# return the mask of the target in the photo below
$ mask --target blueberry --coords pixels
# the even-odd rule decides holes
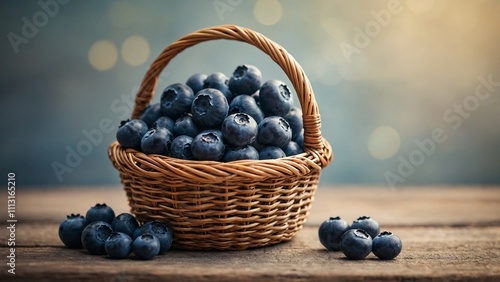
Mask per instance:
[[[115,218],[115,214],[112,208],[106,205],[105,203],[101,204],[97,203],[96,205],[90,208],[87,212],[85,217],[86,219],[87,224],[89,224],[96,221],[103,221],[109,224],[111,224],[114,218]]]
[[[186,84],[188,86],[192,89],[193,93],[195,94],[202,89],[203,89],[203,85],[205,80],[207,77],[207,75],[202,73],[197,73],[192,75],[187,79]]]
[[[168,129],[159,127],[161,128],[153,128],[148,131],[144,136],[141,142],[141,148],[144,153],[149,154],[157,154],[167,156],[170,151],[171,144],[174,138],[172,134]]]
[[[292,130],[292,140],[296,138],[300,134],[303,129],[303,124],[302,113],[301,109],[297,107],[293,107],[288,113],[287,115],[283,116],[283,117],[289,124]]]
[[[105,245],[106,241],[113,231],[111,226],[109,223],[102,221],[94,221],[86,226],[82,233],[81,237],[81,241],[83,246],[90,254],[95,255],[102,255],[106,254]]]
[[[232,101],[229,106],[229,114],[242,113],[246,113],[253,117],[257,123],[257,124],[261,122],[264,117],[264,114],[258,105],[254,98],[248,95],[240,95],[235,97]]]
[[[284,118],[276,116],[271,116],[263,119],[258,125],[258,130],[257,141],[263,145],[272,146],[276,146],[282,148],[288,144],[291,141],[292,133],[291,129],[288,123]]]
[[[285,83],[281,81],[277,80],[269,80],[264,83],[261,87],[259,91],[259,98],[260,106],[266,116],[285,116],[289,112],[292,107],[293,100],[289,89]]]
[[[248,159],[257,160],[259,159],[259,153],[254,147],[250,145],[245,145],[247,146],[237,147],[232,147],[226,150],[226,151],[223,157],[223,161],[226,162]]]
[[[376,237],[379,233],[380,231],[380,227],[379,223],[372,219],[371,217],[367,216],[362,216],[355,220],[354,220],[350,227],[353,229],[362,229],[366,231],[372,238]]]
[[[193,138],[189,136],[185,135],[178,135],[172,142],[171,150],[170,153],[171,157],[182,159],[191,160],[193,159],[192,149],[191,149]]]
[[[136,119],[130,120],[122,121],[120,126],[116,134],[117,141],[121,146],[125,148],[129,148],[140,149],[141,141],[142,137],[145,135],[148,130],[148,126],[141,120]]]
[[[207,130],[203,131],[194,138],[191,146],[192,152],[194,159],[201,160],[213,160],[218,161],[223,157],[225,150],[225,145],[223,141],[222,134],[218,133],[221,131],[213,130]]]
[[[196,125],[196,124],[191,114],[185,114],[176,120],[175,123],[173,131],[174,136],[186,135],[194,138],[199,132],[200,131]]]
[[[225,97],[229,104],[230,101],[231,102],[234,97],[233,93],[230,91],[228,83],[229,83],[228,77],[224,74],[220,72],[216,72],[207,76],[208,77],[204,80],[203,87],[204,89],[209,88],[211,88],[219,90]]]
[[[293,141],[297,143],[303,150],[304,146],[304,131],[303,128]]]
[[[215,128],[219,127],[227,116],[229,107],[228,102],[225,96],[219,90],[211,88],[206,88],[199,91],[197,95],[192,104],[191,111],[194,120],[201,130],[209,128]]]
[[[389,260],[394,258],[398,256],[402,249],[402,243],[400,238],[391,232],[387,231],[383,231],[373,239],[372,248],[372,252],[379,258],[385,260]]]
[[[124,233],[114,231],[108,238],[105,243],[105,251],[111,258],[116,259],[123,259],[128,258],[132,250],[132,245],[133,241],[130,236]]]
[[[281,148],[274,146],[267,146],[259,152],[259,158],[260,160],[271,159],[277,159],[281,158],[286,157],[286,155]]]
[[[349,224],[344,220],[337,216],[338,217],[331,217],[320,225],[318,232],[318,234],[321,244],[326,248],[331,251],[340,251],[340,243],[342,236],[349,228]]]
[[[236,68],[231,77],[229,81],[229,88],[233,94],[238,95],[245,94],[250,95],[259,89],[261,85],[262,81],[262,75],[259,69],[252,65],[241,65]]]
[[[173,132],[175,123],[174,120],[166,116],[161,116],[154,122],[150,128],[165,128],[169,130],[171,132]]]
[[[161,117],[160,104],[161,103],[154,103],[156,104],[152,104],[148,105],[140,117],[141,120],[145,122],[148,127],[151,127],[156,120]]]
[[[151,234],[155,236],[159,241],[161,247],[159,253],[161,254],[168,250],[171,246],[173,241],[173,237],[171,229],[164,223],[159,221],[149,221],[141,226],[141,235],[147,234]]]
[[[249,115],[245,113],[236,113],[230,115],[226,118],[222,124],[221,130],[227,142],[232,145],[237,146],[242,146],[247,145],[255,141],[258,131],[258,125],[256,121]]]
[[[372,250],[372,240],[369,234],[365,231],[361,229],[350,229],[345,232],[341,238],[340,244],[340,248],[344,255],[349,259],[357,260],[365,258]]]
[[[124,233],[131,237],[133,236],[133,232],[138,228],[139,228],[139,224],[136,219],[132,214],[128,213],[122,213],[120,214],[114,218],[111,224],[113,231],[118,232]]]
[[[79,214],[72,214],[67,216],[67,219],[66,219],[60,223],[59,229],[58,233],[59,237],[64,244],[65,245],[70,248],[82,248],[81,235],[87,224],[85,218]]]
[[[291,156],[299,154],[304,152],[301,146],[299,146],[296,142],[292,141],[290,141],[286,146],[282,148],[286,156]]]
[[[166,87],[163,92],[160,99],[161,111],[162,115],[167,116],[175,120],[185,113],[189,112],[194,96],[192,89],[188,86],[184,84],[180,83],[175,83]]]
[[[138,237],[133,241],[132,246],[132,251],[139,259],[148,260],[153,258],[160,253],[160,243],[159,239],[155,236],[151,234],[147,233],[148,234],[143,234]]]

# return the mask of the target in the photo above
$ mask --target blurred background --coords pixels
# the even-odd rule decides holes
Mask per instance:
[[[44,187],[90,185],[119,185],[119,179],[107,156],[107,148],[114,139],[119,121],[130,117],[135,93],[148,67],[162,49],[180,37],[201,28],[229,23],[248,27],[265,35],[285,47],[303,67],[311,82],[321,111],[323,136],[333,145],[335,157],[333,163],[323,171],[321,185],[360,183],[387,186],[446,184],[500,184],[500,16],[500,1],[430,0],[338,1],[263,0],[107,1],[81,1],[55,0],[1,1],[1,52],[0,113],[2,117],[0,146],[2,174],[16,172],[17,186]],[[237,65],[247,63],[259,66],[265,79],[279,79],[289,82],[284,73],[264,54],[248,44],[220,40],[199,44],[179,54],[162,73],[153,102],[159,101],[159,91],[171,83],[183,82],[195,72],[209,73],[220,71],[230,76]]]

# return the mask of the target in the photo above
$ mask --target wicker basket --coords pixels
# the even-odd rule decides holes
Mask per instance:
[[[230,25],[202,29],[185,36],[165,48],[152,64],[144,77],[136,98],[132,118],[138,118],[153,97],[159,75],[173,57],[185,49],[198,43],[211,40],[224,39],[246,42],[258,48],[270,56],[284,71],[292,83],[303,110],[304,134],[304,153],[294,156],[273,160],[244,160],[231,162],[201,161],[184,160],[157,155],[147,155],[132,149],[124,149],[115,140],[109,148],[108,154],[115,168],[119,171],[122,183],[127,195],[132,212],[140,222],[155,220],[164,221],[171,226],[174,236],[174,247],[189,250],[239,250],[270,245],[292,239],[302,227],[308,215],[318,183],[321,169],[330,163],[333,157],[330,145],[322,136],[320,130],[320,116],[311,85],[302,68],[284,48],[259,33],[246,28]]]

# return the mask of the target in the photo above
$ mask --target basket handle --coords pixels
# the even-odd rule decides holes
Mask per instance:
[[[202,29],[194,32],[182,37],[165,48],[152,64],[146,73],[136,96],[134,110],[133,108],[132,119],[138,118],[153,98],[159,75],[169,62],[179,53],[185,49],[192,46],[205,41],[223,39],[241,41],[253,45],[271,57],[283,70],[292,83],[300,102],[303,114],[304,140],[304,149],[323,150],[329,151],[329,145],[322,137],[320,129],[321,123],[319,111],[310,82],[299,63],[281,46],[263,35],[247,28],[233,25],[221,25]],[[331,151],[329,156],[322,156],[321,162],[325,167],[331,160]]]

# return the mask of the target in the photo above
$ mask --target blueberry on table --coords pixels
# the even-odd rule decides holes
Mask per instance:
[[[160,104],[161,103],[154,103],[156,104],[151,104],[147,106],[143,113],[141,114],[140,119],[145,122],[148,127],[151,127],[156,120],[161,117]]]
[[[194,98],[193,90],[188,86],[184,84],[180,83],[175,83],[166,87],[163,92],[160,99],[161,111],[162,115],[167,116],[175,120],[185,113],[189,112],[192,102]]]
[[[148,127],[144,121],[137,119],[122,121],[120,125],[116,134],[117,141],[121,146],[125,148],[129,148],[140,149],[141,141],[142,137],[145,135],[148,130]]]
[[[81,235],[87,224],[85,218],[79,214],[72,214],[67,216],[67,219],[66,219],[60,223],[59,229],[58,233],[59,237],[64,244],[65,245],[70,248],[82,248]]]
[[[159,221],[148,221],[141,226],[141,233],[142,235],[146,234],[150,234],[155,236],[159,240],[160,246],[159,254],[161,254],[168,250],[171,246],[173,241],[173,237],[171,229],[164,223]]]
[[[372,240],[369,234],[365,231],[361,229],[349,229],[342,235],[340,243],[340,248],[344,255],[349,259],[355,260],[359,260],[364,258],[371,252],[372,248]]]
[[[150,233],[146,233],[139,236],[133,241],[132,246],[132,251],[139,259],[148,260],[152,259],[159,254],[160,250],[160,242],[158,238]]]
[[[170,151],[171,144],[174,138],[172,133],[168,129],[164,128],[152,128],[146,133],[142,139],[141,144],[141,148],[143,153],[150,154],[157,154],[167,156]]]
[[[130,236],[124,233],[120,232],[113,232],[108,238],[105,243],[105,250],[109,257],[116,259],[123,259],[128,258],[132,250],[132,245],[133,241]]]
[[[102,221],[94,221],[86,226],[82,233],[81,237],[81,241],[83,246],[90,254],[95,255],[102,255],[106,254],[105,245],[106,240],[107,240],[113,231],[111,226],[109,223]]]
[[[350,227],[353,229],[362,229],[366,231],[372,238],[376,237],[379,233],[380,231],[380,227],[379,223],[372,218],[368,216],[360,216],[358,219],[354,220]]]
[[[87,222],[87,224],[89,224],[96,221],[103,221],[109,224],[111,224],[115,217],[115,214],[112,208],[108,206],[104,203],[103,204],[97,203],[96,205],[90,208],[87,212],[85,217]]]
[[[216,72],[206,76],[208,77],[204,80],[203,87],[204,89],[209,88],[216,89],[220,91],[225,97],[229,104],[230,103],[234,97],[234,94],[230,91],[229,86],[229,81],[228,77],[224,74],[220,72]],[[198,95],[199,91],[198,93],[195,93]]]
[[[259,153],[259,158],[260,160],[273,159],[277,159],[286,157],[286,155],[281,148],[274,146],[266,146],[268,147],[264,147]]]
[[[228,116],[222,123],[221,130],[227,142],[232,145],[237,146],[244,146],[250,144],[255,141],[258,131],[258,125],[256,121],[249,115],[245,113],[236,113]]]
[[[266,116],[286,116],[292,107],[293,103],[293,99],[291,95],[291,92],[285,83],[281,81],[277,80],[270,80],[263,83],[259,91],[259,98],[260,106]]]
[[[121,232],[126,234],[131,237],[133,236],[133,232],[138,228],[139,228],[139,224],[136,219],[132,214],[128,213],[122,213],[120,214],[114,218],[111,224],[113,231],[117,232]]]
[[[174,136],[186,135],[194,138],[199,132],[200,131],[196,125],[196,124],[191,114],[185,114],[176,120],[174,125],[173,132]]]
[[[292,141],[290,141],[286,146],[282,148],[286,156],[291,156],[299,154],[304,152],[301,146],[299,146],[296,142]]]
[[[402,243],[400,238],[391,232],[387,231],[383,231],[377,236],[373,240],[372,247],[372,251],[374,255],[381,259],[386,260],[393,259],[399,255],[402,249]]]
[[[207,75],[202,73],[195,73],[188,78],[186,82],[186,85],[190,87],[195,95],[196,95],[196,93],[202,89],[203,89],[203,85],[205,80],[207,77]]]
[[[344,220],[337,216],[338,217],[331,217],[327,220],[323,222],[320,226],[318,230],[318,234],[321,244],[326,248],[331,251],[340,251],[340,243],[342,236],[349,228],[349,224]]]
[[[191,149],[193,139],[192,137],[185,135],[178,135],[172,142],[172,144],[170,152],[170,156],[176,158],[182,159],[191,160],[194,158],[192,152],[192,147]]]
[[[270,146],[274,146],[282,148],[288,144],[291,140],[292,136],[292,132],[290,126],[286,120],[282,117],[276,116],[271,116],[263,119],[258,125],[258,131],[257,140],[260,144]]]
[[[264,114],[253,97],[248,95],[239,95],[234,98],[231,102],[229,106],[229,114],[241,113],[245,113],[253,117],[257,123],[260,123],[264,117]]]
[[[193,102],[191,108],[191,113],[194,120],[201,130],[211,128],[216,128],[220,126],[228,114],[229,105],[227,100],[225,96],[219,90],[211,88],[206,88],[198,92],[196,97]]]
[[[260,87],[262,82],[262,75],[259,69],[252,65],[241,65],[236,68],[229,80],[229,88],[234,95],[250,95],[257,91]]]
[[[253,146],[249,145],[244,145],[246,146],[238,147],[231,147],[227,149],[223,157],[223,161],[226,162],[249,159],[254,160],[259,160],[259,153]]]
[[[225,151],[225,145],[223,141],[222,134],[217,130],[204,130],[194,138],[191,145],[192,152],[194,159],[201,160],[212,160],[216,161],[220,160],[223,156]]]
[[[172,119],[166,116],[161,116],[150,126],[150,130],[152,128],[165,128],[172,132],[174,129],[175,121]]]

